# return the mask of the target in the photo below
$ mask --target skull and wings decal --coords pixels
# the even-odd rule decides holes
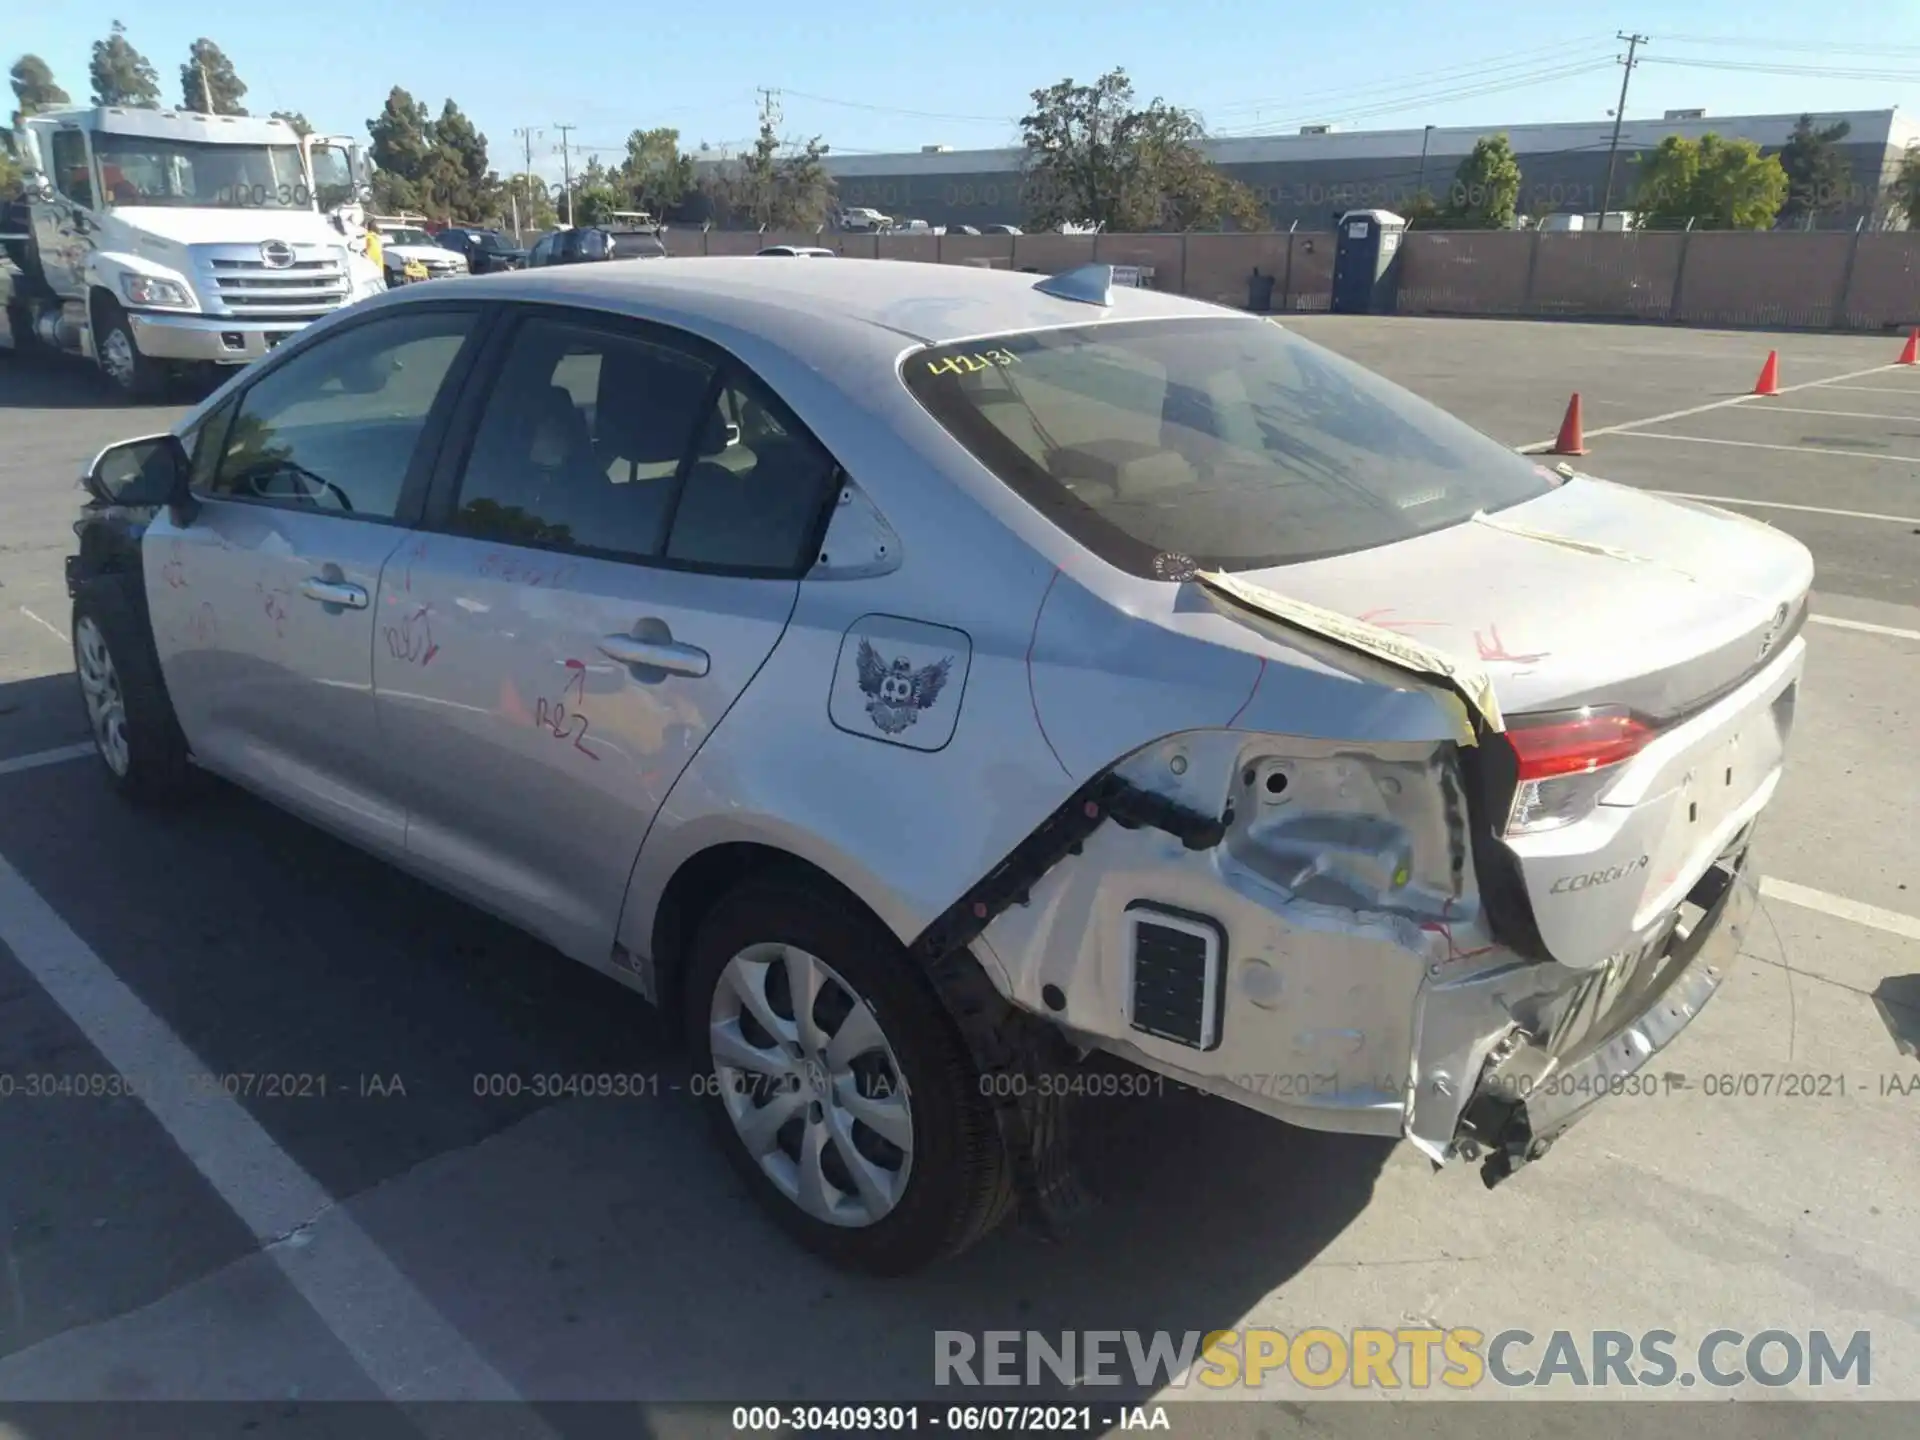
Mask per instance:
[[[860,690],[868,697],[864,710],[877,728],[887,735],[897,735],[916,722],[920,712],[933,707],[949,679],[953,658],[949,656],[917,669],[902,655],[886,661],[868,640],[862,637],[857,655],[857,677]]]

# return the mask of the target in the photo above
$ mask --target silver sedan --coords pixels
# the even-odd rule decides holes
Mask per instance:
[[[721,1143],[777,1220],[844,1265],[898,1274],[965,1247],[1014,1209],[1045,1227],[1071,1209],[1065,1123],[1080,1093],[1193,1087],[1314,1129],[1404,1138],[1434,1160],[1479,1159],[1490,1184],[1537,1157],[1599,1096],[1624,1088],[1716,990],[1758,885],[1751,838],[1779,779],[1803,662],[1809,554],[1765,525],[1540,465],[1267,320],[1113,282],[1101,265],[1053,278],[907,263],[763,268],[750,257],[550,270],[408,288],[316,323],[161,435],[114,446],[95,461],[70,576],[78,675],[110,781],[136,801],[179,801],[205,772],[233,781],[535,934],[681,1018]]]

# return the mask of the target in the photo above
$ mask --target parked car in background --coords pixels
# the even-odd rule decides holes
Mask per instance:
[[[746,256],[436,283],[370,297],[299,333],[161,434],[106,447],[93,463],[67,574],[78,685],[108,783],[132,799],[183,800],[206,769],[499,916],[679,1017],[715,1136],[759,1202],[801,1241],[843,1265],[897,1274],[966,1248],[1017,1206],[1043,1217],[1072,1177],[1059,1123],[1069,1096],[1199,1090],[1316,1131],[1406,1141],[1431,1162],[1482,1159],[1489,1183],[1539,1158],[1597,1101],[1646,1092],[1630,1084],[1730,979],[1760,883],[1749,842],[1778,788],[1804,663],[1812,557],[1798,539],[1750,518],[1538,463],[1335,353],[1247,313],[1112,282],[1105,264],[1044,277],[923,263],[785,268],[778,302]],[[1588,1150],[1575,1184],[1639,1184],[1628,1142],[1686,1144],[1673,1111],[1643,1103]],[[1475,1201],[1470,1223],[1528,1242],[1539,1197],[1495,1220]],[[1096,1049],[1133,1065],[1127,1089],[1076,1065]]]
[[[389,286],[397,286],[418,278],[443,278],[469,273],[469,265],[464,256],[445,247],[422,228],[383,224],[379,230],[385,278]],[[413,268],[423,273],[417,275],[408,274]]]
[[[835,251],[829,248],[814,246],[799,246],[782,244],[766,247],[756,252],[757,256],[797,257],[806,258],[837,258]]]
[[[977,236],[983,234],[980,229],[970,225],[949,225],[944,228],[944,233],[952,235]]]
[[[836,217],[836,228],[847,231],[878,231],[890,228],[893,223],[892,218],[877,210],[867,207],[851,207],[840,210]]]
[[[983,234],[992,235],[1017,236],[1024,233],[1020,226],[1005,224],[990,224],[982,227]]]
[[[528,268],[615,260],[664,258],[669,252],[654,232],[614,230],[597,226],[584,226],[552,231],[538,239],[529,252]]]
[[[524,268],[528,262],[528,252],[514,243],[497,230],[456,226],[443,228],[436,237],[440,245],[463,255],[472,274],[482,274]]]

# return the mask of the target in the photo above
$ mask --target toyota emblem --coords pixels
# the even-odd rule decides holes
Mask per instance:
[[[1768,656],[1776,643],[1786,623],[1789,611],[1787,604],[1781,604],[1776,609],[1760,643],[1759,657],[1762,661]]]
[[[261,244],[260,252],[263,263],[270,268],[283,269],[294,265],[295,255],[292,246],[286,242],[278,240],[269,240]]]

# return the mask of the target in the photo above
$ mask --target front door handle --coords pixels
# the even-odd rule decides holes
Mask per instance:
[[[625,665],[649,668],[694,678],[707,676],[710,666],[710,655],[698,647],[669,640],[642,639],[631,635],[609,635],[599,642],[600,652]]]
[[[299,588],[303,596],[319,603],[353,609],[365,609],[369,604],[367,590],[358,586],[316,577],[309,577],[302,582]]]

